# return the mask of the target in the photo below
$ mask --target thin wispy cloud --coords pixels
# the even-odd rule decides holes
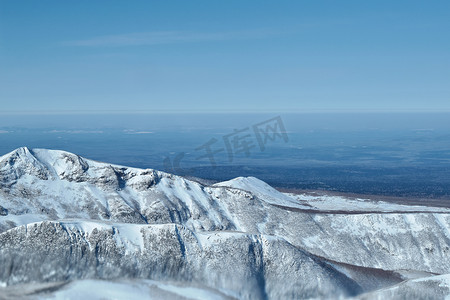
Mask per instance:
[[[154,45],[178,43],[188,43],[210,41],[217,41],[255,39],[267,38],[273,36],[278,35],[281,33],[267,30],[257,30],[253,31],[219,32],[208,33],[177,31],[146,32],[99,36],[87,39],[68,41],[61,43],[65,46],[88,47],[109,47],[132,46]]]
[[[124,130],[122,131],[126,134],[152,134],[155,132],[151,131],[138,131],[131,129],[126,129],[128,130]]]
[[[98,130],[50,130],[52,131],[48,131],[48,133],[57,133],[74,134],[101,134],[105,132]]]

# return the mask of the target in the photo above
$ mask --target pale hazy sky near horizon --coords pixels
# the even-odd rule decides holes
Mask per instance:
[[[0,0],[0,100],[2,112],[115,111],[224,111],[237,112],[374,111],[450,111],[450,1],[196,1],[24,1]]]

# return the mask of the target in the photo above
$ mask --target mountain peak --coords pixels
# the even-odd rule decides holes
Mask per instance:
[[[289,197],[275,189],[265,182],[255,177],[238,177],[231,180],[217,183],[214,186],[230,187],[247,191],[264,201],[271,204],[284,206],[298,208],[303,208],[298,202]]]
[[[6,184],[12,183],[23,175],[27,174],[46,180],[49,175],[48,170],[38,161],[29,148],[25,147],[21,147],[1,157],[0,158],[0,182]]]
[[[32,156],[30,149],[28,147],[24,146],[16,149],[0,157],[0,161],[11,158],[12,157],[28,157]]]

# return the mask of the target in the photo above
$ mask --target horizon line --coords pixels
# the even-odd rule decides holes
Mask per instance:
[[[0,111],[0,115],[79,115],[114,115],[127,114],[134,115],[157,114],[346,114],[361,113],[365,114],[376,113],[403,113],[407,114],[412,113],[450,113],[450,110],[335,110],[331,109],[327,110],[312,109],[304,110],[176,110],[170,109],[164,110],[161,110],[38,110],[18,111],[14,110],[8,111]]]

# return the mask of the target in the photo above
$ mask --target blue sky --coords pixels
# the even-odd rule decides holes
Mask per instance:
[[[0,100],[3,112],[52,112],[71,111],[202,112],[218,111],[241,112],[375,111],[450,111],[450,1],[170,1],[30,1],[0,0]]]

